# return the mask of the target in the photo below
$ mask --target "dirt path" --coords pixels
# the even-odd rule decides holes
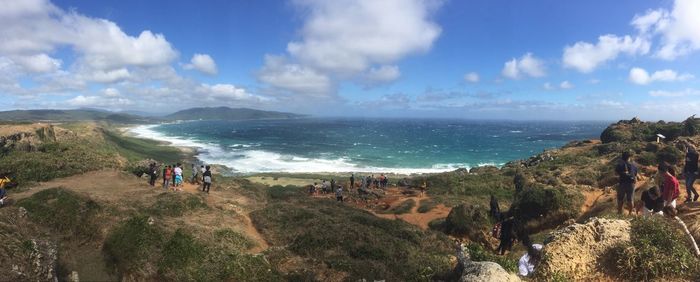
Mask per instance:
[[[428,224],[435,219],[444,218],[450,213],[450,209],[442,204],[439,204],[429,211],[425,213],[419,213],[418,210],[421,200],[430,200],[429,196],[426,195],[422,197],[409,197],[393,202],[389,209],[397,206],[406,201],[413,199],[417,204],[412,208],[410,212],[402,214],[382,214],[371,211],[374,214],[379,217],[389,219],[399,219],[425,230],[429,228]]]
[[[24,191],[10,195],[15,201],[28,197],[36,193],[50,188],[61,187],[86,195],[97,201],[109,203],[118,203],[124,200],[136,197],[140,200],[148,201],[158,195],[166,192],[162,187],[162,180],[158,180],[155,187],[148,185],[146,178],[138,178],[125,172],[114,170],[100,170],[63,178],[56,179],[41,183]],[[254,226],[249,216],[250,211],[245,208],[249,202],[248,198],[231,192],[212,189],[209,194],[203,197],[208,206],[234,212],[236,218],[221,218],[221,214],[204,215],[200,214],[193,216],[186,215],[182,219],[194,224],[211,227],[225,226],[233,228],[242,232],[255,242],[257,246],[247,251],[254,253],[265,251],[269,246]],[[168,189],[167,193],[186,193],[202,195],[201,186],[184,182],[182,188],[183,192],[174,192]]]

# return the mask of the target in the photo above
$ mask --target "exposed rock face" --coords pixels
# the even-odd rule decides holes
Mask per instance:
[[[11,150],[32,151],[36,151],[39,145],[45,142],[57,141],[58,136],[67,134],[67,131],[57,128],[52,125],[46,125],[44,126],[29,126],[26,128],[22,128],[18,126],[12,126],[6,130],[0,131],[0,133],[6,133],[12,129],[16,130],[13,133],[0,136],[0,154]]]
[[[607,251],[616,244],[630,241],[630,222],[625,220],[619,220],[596,218],[592,218],[584,224],[574,224],[552,232],[545,242],[546,244],[543,250],[543,259],[537,269],[538,276],[549,277],[556,273],[577,281],[594,281],[599,273],[599,263]]]
[[[464,282],[488,282],[495,281],[512,282],[521,281],[516,275],[509,273],[498,264],[493,262],[475,262],[470,260],[469,254],[465,246],[460,244],[457,249],[457,257],[458,263],[457,270],[461,273],[459,277],[459,281]]]

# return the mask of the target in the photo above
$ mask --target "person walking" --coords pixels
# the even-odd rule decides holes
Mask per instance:
[[[676,173],[673,166],[668,166],[665,171],[664,178],[664,188],[662,193],[662,197],[664,201],[664,207],[670,206],[676,209],[676,200],[679,196],[680,193],[679,182],[676,177]]]
[[[183,180],[183,173],[182,166],[179,162],[174,169],[175,179],[175,189],[179,191],[182,191],[182,188],[181,188]]]
[[[205,172],[203,174],[203,182],[202,191],[207,193],[208,195],[212,182],[212,175],[211,168],[210,166],[206,166]]]
[[[501,231],[499,239],[500,243],[497,251],[501,255],[505,255],[505,253],[510,251],[512,247],[515,236],[514,219],[513,217],[510,217],[501,222]]]
[[[617,190],[617,204],[618,214],[623,214],[623,204],[626,204],[630,215],[633,213],[633,200],[635,184],[636,184],[637,168],[630,160],[631,154],[627,151],[623,153],[619,162],[616,166],[615,170],[619,177],[619,184]]]
[[[699,155],[695,148],[688,144],[686,146],[686,152],[685,163],[683,172],[685,179],[686,188],[687,194],[686,203],[693,201],[697,201],[700,196],[699,196],[697,191],[694,187],[694,183],[697,177],[698,173],[698,161]]]

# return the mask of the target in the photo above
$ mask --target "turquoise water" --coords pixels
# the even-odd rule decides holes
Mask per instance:
[[[570,141],[597,138],[608,122],[552,122],[486,121],[410,119],[332,119],[310,118],[305,119],[248,121],[198,121],[138,127],[132,130],[137,134],[144,137],[169,141],[178,146],[194,146],[200,149],[199,158],[208,163],[223,164],[241,173],[262,172],[337,172],[360,171],[408,173],[417,172],[436,172],[485,165],[501,165],[511,160],[527,158],[548,148],[559,147]]]

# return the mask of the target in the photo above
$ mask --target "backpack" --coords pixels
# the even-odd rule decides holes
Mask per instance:
[[[204,182],[207,183],[211,183],[211,176],[204,176]]]
[[[492,237],[499,239],[501,234],[501,223],[496,223],[492,229]]]

